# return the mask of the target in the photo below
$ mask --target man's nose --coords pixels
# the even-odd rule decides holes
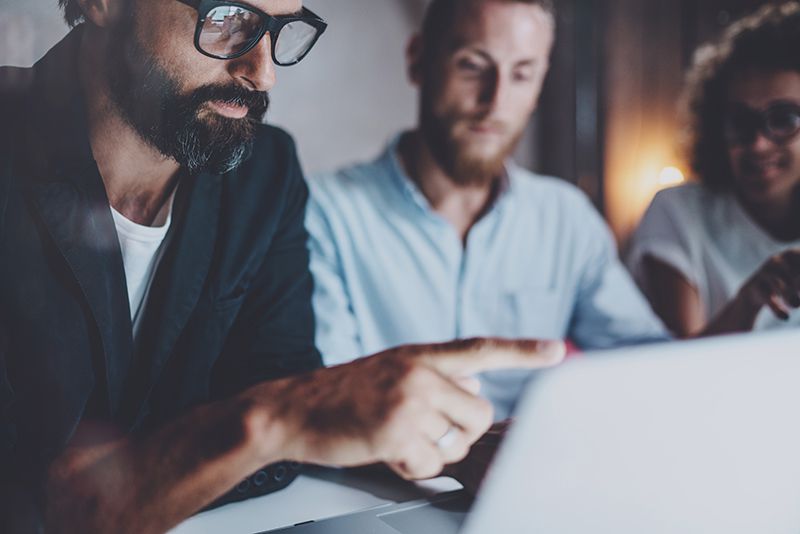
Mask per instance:
[[[501,97],[502,89],[503,91],[501,76],[496,68],[491,68],[483,76],[479,100],[481,105],[491,111],[496,107]]]
[[[265,92],[270,90],[276,83],[275,66],[272,59],[270,34],[266,33],[255,47],[242,56],[230,62],[229,70],[232,76],[241,82],[246,87],[254,91]]]
[[[507,105],[510,94],[511,84],[510,82],[499,69],[491,69],[484,77],[479,99],[481,104],[487,111],[492,112],[502,109]]]

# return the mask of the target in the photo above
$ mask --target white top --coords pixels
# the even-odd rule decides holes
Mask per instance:
[[[156,227],[152,227],[141,225],[129,220],[111,206],[111,210],[120,245],[126,278],[130,311],[134,337],[136,337],[151,284],[163,251],[163,243],[171,223],[173,196],[169,198],[157,220],[164,220],[164,225]]]
[[[781,242],[774,239],[749,216],[734,194],[714,192],[699,184],[687,184],[660,192],[652,202],[633,238],[628,258],[628,266],[646,294],[650,294],[643,272],[643,258],[648,255],[672,267],[684,276],[698,291],[709,318],[713,318],[733,298],[744,283],[771,257],[789,248],[800,247],[800,242]],[[800,312],[793,313],[788,323],[782,322],[766,306],[759,316],[755,330],[800,326]]]

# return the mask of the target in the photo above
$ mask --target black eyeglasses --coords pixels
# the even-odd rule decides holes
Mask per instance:
[[[729,111],[724,123],[725,138],[730,144],[741,145],[749,145],[754,142],[759,132],[771,141],[777,144],[783,144],[796,136],[800,131],[800,106],[786,102],[773,104],[763,111],[758,111],[742,106],[737,106]]]
[[[270,34],[273,63],[280,66],[289,66],[299,63],[309,52],[328,26],[319,16],[304,7],[299,15],[271,16],[247,4],[215,0],[177,0],[198,10],[198,18],[194,41],[195,46],[200,53],[212,58],[226,60],[238,58],[253,49],[266,33]]]

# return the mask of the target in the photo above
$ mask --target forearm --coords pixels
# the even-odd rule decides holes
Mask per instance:
[[[754,328],[755,324],[760,308],[746,301],[742,298],[738,297],[728,303],[706,326],[696,337],[708,337],[725,334],[749,332]]]
[[[269,428],[266,415],[257,410],[245,394],[234,399],[202,406],[149,435],[129,437],[104,446],[69,450],[53,464],[48,485],[48,532],[119,532],[156,533],[165,532],[205,506],[262,466],[280,460],[278,430],[271,436],[263,430],[254,433],[253,428]]]

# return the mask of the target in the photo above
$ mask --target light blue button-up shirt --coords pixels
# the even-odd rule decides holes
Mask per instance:
[[[337,364],[399,345],[488,336],[515,338],[570,339],[585,350],[665,340],[668,334],[619,261],[613,236],[584,193],[562,180],[535,175],[511,163],[507,165],[507,185],[489,211],[471,228],[465,246],[453,226],[437,213],[402,168],[397,157],[397,137],[378,160],[330,174],[311,176],[307,224],[310,233],[311,269],[315,280],[314,305],[317,323],[316,341],[327,365]],[[483,392],[495,405],[497,419],[508,416],[530,372],[504,371],[483,375]]]

